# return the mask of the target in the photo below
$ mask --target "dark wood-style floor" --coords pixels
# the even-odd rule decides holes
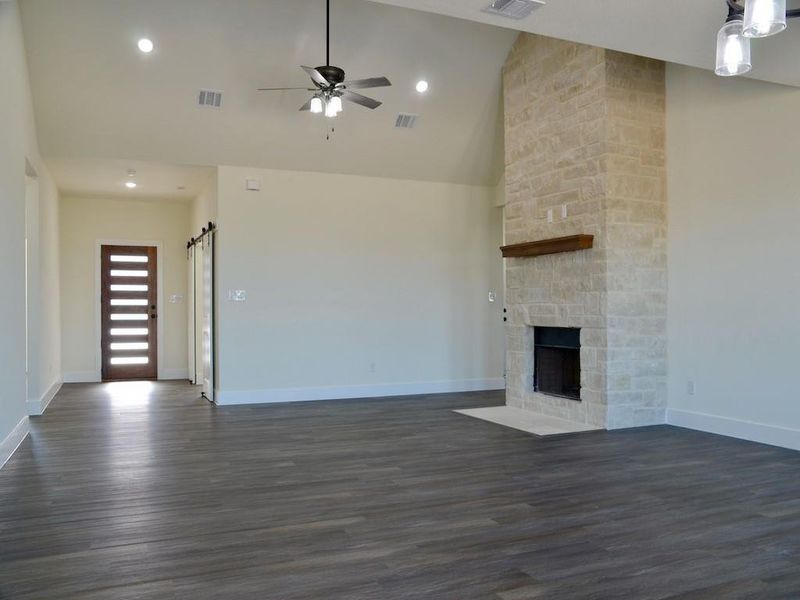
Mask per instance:
[[[668,427],[543,439],[456,414],[450,409],[502,403],[498,392],[383,400],[343,401],[218,409],[197,398],[193,388],[179,382],[65,386],[43,417],[32,420],[32,434],[0,473],[0,599],[349,599],[687,599],[800,598],[800,453]]]

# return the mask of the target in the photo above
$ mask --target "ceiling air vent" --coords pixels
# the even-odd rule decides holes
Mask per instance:
[[[418,116],[419,115],[400,113],[397,117],[395,125],[396,128],[402,128],[411,129],[415,126]]]
[[[540,8],[545,5],[545,0],[494,0],[489,6],[483,9],[487,13],[499,15],[518,20],[526,18],[536,9]]]
[[[202,107],[215,108],[220,108],[222,101],[222,92],[213,90],[200,90],[198,98],[198,105]]]

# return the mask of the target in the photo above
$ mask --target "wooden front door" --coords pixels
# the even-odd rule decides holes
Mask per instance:
[[[101,249],[101,266],[102,380],[157,379],[157,248],[142,246],[119,246],[103,245]]]

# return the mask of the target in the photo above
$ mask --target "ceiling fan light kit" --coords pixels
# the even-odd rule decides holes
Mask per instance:
[[[391,86],[391,82],[385,77],[377,77],[365,79],[346,81],[345,76],[345,71],[339,67],[330,64],[330,0],[326,0],[326,65],[314,68],[306,66],[301,67],[309,76],[314,87],[261,88],[257,91],[274,91],[303,90],[315,92],[314,96],[301,107],[299,111],[307,111],[313,114],[324,114],[329,118],[333,118],[343,111],[343,99],[373,110],[380,106],[381,102],[352,91],[354,89],[374,88]]]
[[[787,19],[800,17],[800,9],[787,9],[786,0],[726,0],[728,15],[725,23],[719,31],[717,38],[716,64],[715,73],[720,76],[733,76],[742,75],[752,70],[750,39],[767,37],[782,32],[787,26]]]

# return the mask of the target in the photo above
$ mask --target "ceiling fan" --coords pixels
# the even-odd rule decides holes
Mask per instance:
[[[314,68],[306,66],[301,67],[310,77],[314,87],[261,88],[257,91],[272,91],[303,90],[315,92],[313,96],[301,107],[299,111],[309,111],[316,114],[323,113],[328,117],[335,117],[342,109],[342,99],[346,100],[371,109],[379,107],[381,102],[353,91],[355,89],[375,88],[391,86],[391,82],[385,77],[378,77],[349,81],[345,80],[345,70],[330,64],[330,0],[326,0],[326,65]]]

